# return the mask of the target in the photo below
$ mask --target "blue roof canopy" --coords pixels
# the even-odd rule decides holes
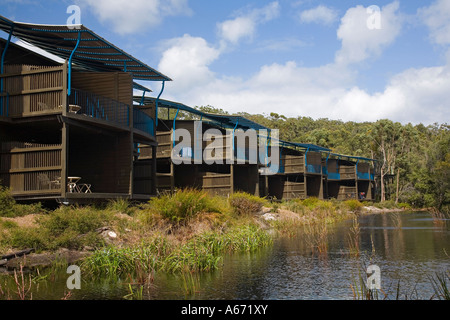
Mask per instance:
[[[1,30],[63,59],[70,60],[77,66],[87,70],[98,71],[118,71],[131,73],[134,80],[167,81],[171,81],[170,78],[152,68],[101,37],[91,30],[82,25],[76,25],[72,30],[66,25],[49,25],[22,23],[12,21],[0,15],[0,30]]]
[[[339,157],[340,158],[344,158],[360,160],[369,161],[378,161],[378,160],[370,158],[363,157],[357,156],[353,156],[345,155],[334,153],[330,153],[331,156]]]
[[[329,152],[332,150],[330,149],[312,144],[300,143],[284,141],[285,140],[280,140],[279,142],[281,146],[286,147],[296,147],[312,151],[319,152]]]
[[[235,128],[235,127],[248,129],[261,130],[266,130],[270,131],[270,129],[257,123],[245,118],[241,116],[226,115],[207,113],[180,103],[159,99],[158,104],[160,108],[178,109],[182,111],[185,111],[210,120],[223,127],[230,128]],[[133,98],[135,102],[139,103],[148,104],[155,104],[157,99],[152,97],[144,97],[144,99],[138,96],[134,96]]]

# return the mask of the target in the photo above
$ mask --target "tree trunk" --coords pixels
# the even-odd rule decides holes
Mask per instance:
[[[399,184],[400,172],[400,168],[397,169],[396,186],[396,197],[395,204],[398,204],[399,198]]]

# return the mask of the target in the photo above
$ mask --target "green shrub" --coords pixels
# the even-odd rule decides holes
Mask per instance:
[[[345,206],[351,211],[355,212],[359,212],[363,206],[363,205],[359,200],[351,199],[349,200],[344,201]]]
[[[229,202],[232,208],[234,213],[238,215],[251,214],[257,213],[257,212],[261,211],[262,207],[267,204],[266,200],[259,197],[242,192],[237,192],[232,194],[229,198]]]
[[[13,216],[14,212],[14,207],[16,203],[14,199],[11,195],[10,190],[2,186],[0,186],[0,216],[8,217]]]
[[[129,200],[127,199],[120,198],[118,199],[110,200],[106,206],[106,210],[109,211],[117,212],[126,214],[131,215],[132,211],[133,211]]]
[[[47,229],[53,234],[57,236],[60,235],[68,230],[73,231],[79,234],[85,234],[108,224],[113,220],[113,216],[106,211],[98,210],[89,207],[72,209],[70,208],[63,207],[56,210],[47,215],[43,216],[38,219],[38,224]]]
[[[314,209],[318,205],[320,200],[318,198],[314,197],[311,197],[307,198],[301,202],[302,204],[310,209]]]
[[[179,190],[172,194],[165,194],[158,198],[151,199],[149,205],[149,214],[159,214],[164,218],[174,222],[181,222],[193,217],[201,213],[213,212],[217,212],[221,213],[223,211],[223,207],[221,207],[221,202],[217,198],[210,195],[205,191],[194,189],[185,189],[183,190]]]
[[[408,210],[412,208],[410,204],[401,202],[397,204],[397,207]]]
[[[0,186],[0,217],[14,217],[25,216],[25,215],[38,213],[44,211],[40,203],[33,204],[29,205],[17,204],[14,198],[13,198],[9,189],[2,186]]]
[[[29,248],[34,248],[38,251],[48,249],[49,245],[50,234],[45,230],[37,228],[15,228],[10,230],[10,233],[6,241],[7,244],[13,247],[22,249]]]

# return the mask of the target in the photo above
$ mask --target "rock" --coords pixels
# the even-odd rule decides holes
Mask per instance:
[[[117,234],[113,231],[109,231],[107,234],[109,238],[113,239],[117,238]]]
[[[266,214],[262,215],[262,218],[267,221],[273,221],[277,220],[277,215],[272,213],[264,213]]]

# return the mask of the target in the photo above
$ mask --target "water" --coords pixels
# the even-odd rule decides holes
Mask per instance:
[[[353,289],[368,266],[375,264],[381,268],[381,288],[389,299],[397,299],[397,293],[400,299],[431,299],[435,293],[430,279],[438,273],[450,271],[450,220],[445,224],[434,224],[428,213],[424,212],[403,214],[376,214],[359,217],[359,256],[356,256],[349,246],[349,231],[354,221],[345,221],[336,225],[329,230],[327,238],[327,250],[323,253],[312,252],[309,237],[300,230],[298,236],[293,238],[277,238],[272,247],[263,249],[255,253],[235,254],[224,257],[222,267],[213,272],[193,276],[196,293],[186,294],[181,275],[156,274],[154,283],[142,292],[142,299],[239,299],[246,300],[261,299],[294,300],[354,299]],[[127,278],[119,281],[83,279],[81,290],[72,290],[70,299],[121,299],[130,292]],[[57,273],[53,278],[38,282],[33,287],[33,299],[61,299],[68,291],[66,284],[67,274]],[[0,280],[0,284],[4,283],[5,275]],[[382,293],[378,297],[385,298]]]

